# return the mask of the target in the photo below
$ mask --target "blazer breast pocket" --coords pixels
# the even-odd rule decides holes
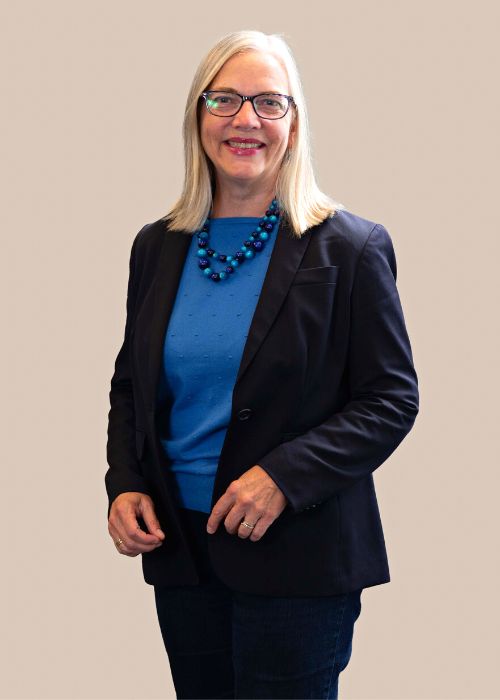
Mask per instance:
[[[336,266],[322,266],[320,267],[302,268],[298,269],[292,281],[292,287],[302,285],[329,284],[336,284],[340,267]]]

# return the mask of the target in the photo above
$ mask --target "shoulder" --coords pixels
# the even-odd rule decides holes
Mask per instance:
[[[150,251],[157,252],[161,247],[165,235],[168,235],[167,221],[162,218],[150,223],[145,224],[136,235],[133,242],[133,248],[136,255],[141,257]]]
[[[334,215],[326,219],[311,231],[313,236],[321,235],[325,239],[333,242],[355,256],[360,255],[369,241],[373,244],[386,245],[390,240],[390,236],[386,228],[381,224],[356,214],[346,209],[338,209]]]
[[[393,244],[388,231],[382,224],[358,215],[346,209],[339,209],[330,217],[311,229],[311,245],[317,245],[328,248],[331,259],[338,265],[354,274],[360,263],[370,264],[374,258],[382,258],[388,263],[390,267],[395,268],[395,260]]]
[[[141,267],[153,268],[157,265],[163,245],[167,237],[172,236],[176,237],[188,235],[178,231],[171,231],[167,229],[168,220],[163,217],[153,222],[145,224],[136,235],[132,244],[131,255],[131,259],[135,267]]]

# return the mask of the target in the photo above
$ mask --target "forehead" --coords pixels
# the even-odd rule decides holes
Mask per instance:
[[[269,91],[287,93],[289,88],[286,71],[277,57],[270,53],[252,50],[241,54],[237,54],[228,59],[210,85],[210,89],[230,88],[245,94]]]

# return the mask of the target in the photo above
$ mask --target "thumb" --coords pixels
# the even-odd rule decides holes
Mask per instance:
[[[160,524],[155,513],[153,504],[150,498],[141,498],[139,505],[140,512],[147,527],[149,532],[157,536],[161,539],[164,539],[165,535],[161,529]]]

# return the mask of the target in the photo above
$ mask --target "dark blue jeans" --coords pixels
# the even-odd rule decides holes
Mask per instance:
[[[354,623],[360,614],[362,589],[344,594],[324,597],[273,597],[247,594],[229,589],[214,573],[208,556],[206,525],[208,514],[181,508],[186,530],[195,550],[201,578],[201,585],[176,587],[154,586],[155,600],[161,632],[169,660],[177,698],[191,699],[212,698],[269,699],[274,698],[299,699],[314,698],[336,699],[338,695],[338,676],[350,661]]]

